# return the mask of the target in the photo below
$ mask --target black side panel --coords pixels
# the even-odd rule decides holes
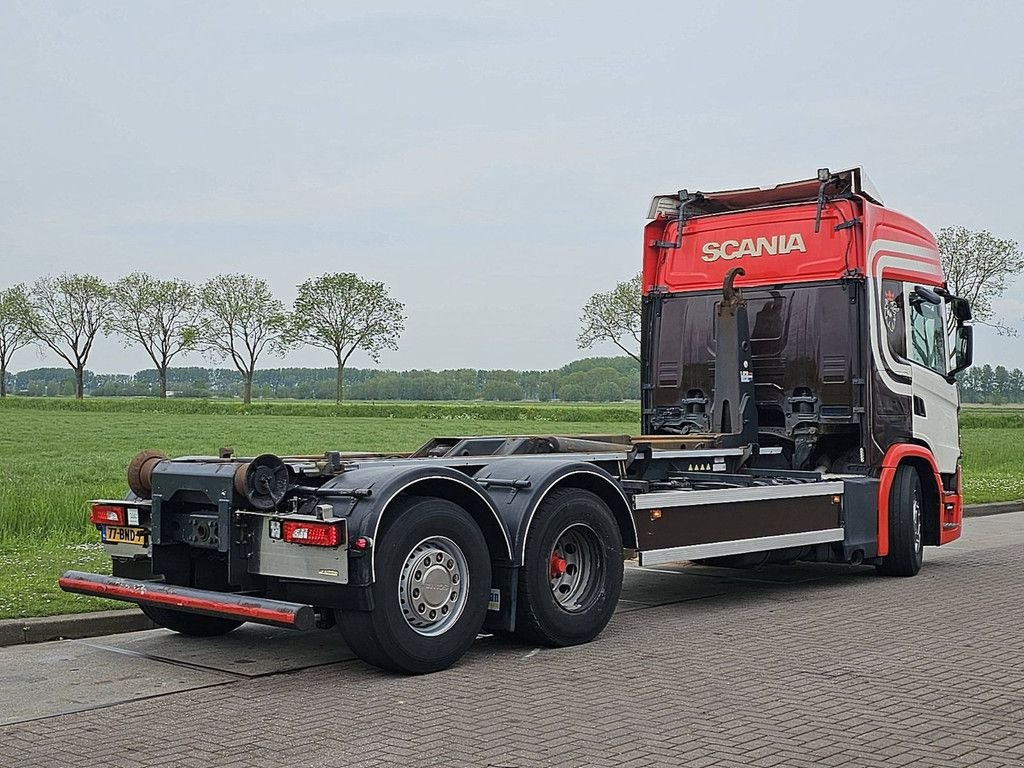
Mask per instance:
[[[844,482],[843,516],[845,532],[843,560],[848,562],[858,550],[866,560],[877,556],[878,512],[878,492],[881,482],[875,478],[862,477],[860,478],[847,478]]]
[[[871,427],[872,440],[866,455],[866,463],[870,466],[880,466],[884,457],[886,448],[895,444],[912,442],[912,425],[911,398],[893,392],[884,384],[877,368],[873,363],[871,381],[872,388]]]
[[[659,341],[658,336],[661,326],[661,313],[663,293],[653,292],[644,296],[642,300],[641,333],[641,434],[655,434],[657,430],[652,424],[652,418],[655,414],[656,378],[657,374]],[[703,417],[707,425],[709,416],[705,411]]]
[[[913,437],[911,396],[896,393],[886,384],[887,380],[899,385],[910,385],[911,379],[890,369],[882,355],[871,352],[869,344],[869,356],[871,368],[870,438],[867,442],[866,463],[870,466],[878,466],[882,463],[886,449],[893,444],[911,442]],[[879,343],[886,346],[890,355],[900,361],[906,361],[905,309],[904,304],[903,285],[899,280],[884,279],[882,283],[882,295],[877,303],[876,316],[870,319],[879,330]]]
[[[840,527],[840,508],[829,495],[797,499],[780,499],[662,508],[660,516],[651,515],[651,510],[638,510],[634,513],[641,550],[649,550],[830,529]]]

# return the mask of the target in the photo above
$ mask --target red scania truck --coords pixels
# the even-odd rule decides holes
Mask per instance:
[[[918,222],[884,207],[859,168],[836,173],[822,169],[814,179],[765,188],[656,196],[644,236],[641,435],[437,437],[407,455],[328,451],[313,456],[187,457],[171,459],[147,450],[129,464],[127,499],[93,501],[90,514],[113,561],[113,577],[70,571],[59,580],[65,590],[137,603],[157,624],[194,637],[226,633],[247,621],[301,629],[336,625],[357,656],[383,669],[419,674],[446,668],[461,658],[481,630],[513,633],[533,643],[562,646],[590,641],[607,625],[621,590],[624,553],[635,549],[642,567],[687,559],[732,568],[800,560],[873,565],[883,575],[912,576],[921,568],[923,546],[945,544],[960,536],[962,512],[956,374],[971,364],[972,342],[969,303],[947,292],[934,237]]]

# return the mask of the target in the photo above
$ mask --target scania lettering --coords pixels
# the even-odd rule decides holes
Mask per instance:
[[[778,235],[770,237],[745,238],[741,241],[733,240],[727,240],[723,242],[707,242],[702,249],[702,260],[709,262],[715,261],[720,258],[729,260],[741,258],[745,256],[758,257],[764,254],[776,255],[789,253],[794,251],[807,252],[801,235],[797,233],[789,236],[783,235]]]
[[[404,673],[432,672],[456,664],[482,630],[510,634],[537,645],[570,646],[594,639],[610,620],[620,595],[624,557],[635,552],[641,568],[680,560],[738,569],[798,561],[869,564],[884,576],[913,576],[921,568],[924,548],[950,543],[961,535],[962,515],[956,374],[971,362],[970,307],[947,290],[934,237],[913,219],[884,207],[858,168],[764,189],[656,196],[644,234],[640,427],[638,435],[437,436],[409,454],[343,451],[345,439],[317,455],[169,457],[145,450],[128,465],[126,498],[92,502],[91,517],[112,560],[113,576],[67,571],[59,581],[64,590],[137,603],[155,623],[189,636],[223,635],[248,621],[301,630],[336,626],[355,654],[374,666]]]

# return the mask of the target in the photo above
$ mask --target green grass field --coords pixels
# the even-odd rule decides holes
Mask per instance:
[[[30,538],[76,543],[95,540],[95,530],[85,522],[86,501],[95,498],[121,498],[126,489],[125,469],[132,456],[144,448],[155,448],[171,455],[215,455],[221,446],[232,446],[238,455],[255,455],[265,452],[296,455],[321,454],[326,450],[411,450],[435,435],[514,434],[533,432],[542,434],[627,433],[635,431],[635,421],[488,420],[471,418],[449,419],[356,417],[342,418],[180,414],[58,411],[0,408],[0,542]]]
[[[231,446],[239,456],[270,452],[285,454],[320,454],[327,450],[410,450],[435,435],[636,433],[639,408],[630,405],[378,404],[333,405],[293,403],[258,404],[256,408],[227,403],[96,400],[78,404],[68,400],[18,400],[0,404],[0,618],[42,615],[124,605],[61,594],[54,584],[58,574],[68,568],[108,570],[109,563],[98,546],[95,529],[86,522],[88,499],[122,496],[126,489],[125,469],[132,455],[145,448],[156,448],[170,455],[215,454],[220,446]],[[965,494],[969,503],[1024,498],[1024,424],[1011,409],[965,413],[965,422],[978,425],[963,432]]]
[[[1006,501],[1024,499],[1024,428],[998,428],[986,427],[963,430],[961,440],[963,455],[963,479],[965,499],[967,503]]]
[[[35,543],[0,543],[0,619],[78,613],[99,610],[131,608],[130,604],[118,601],[111,601],[63,592],[57,585],[57,580],[63,572],[70,569],[107,574],[111,573],[111,560],[98,542],[77,544],[43,541]]]

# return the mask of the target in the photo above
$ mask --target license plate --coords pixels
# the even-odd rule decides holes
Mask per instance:
[[[101,539],[103,543],[117,544],[128,544],[132,545],[145,546],[148,533],[146,529],[142,528],[118,526],[103,526],[101,534]]]

